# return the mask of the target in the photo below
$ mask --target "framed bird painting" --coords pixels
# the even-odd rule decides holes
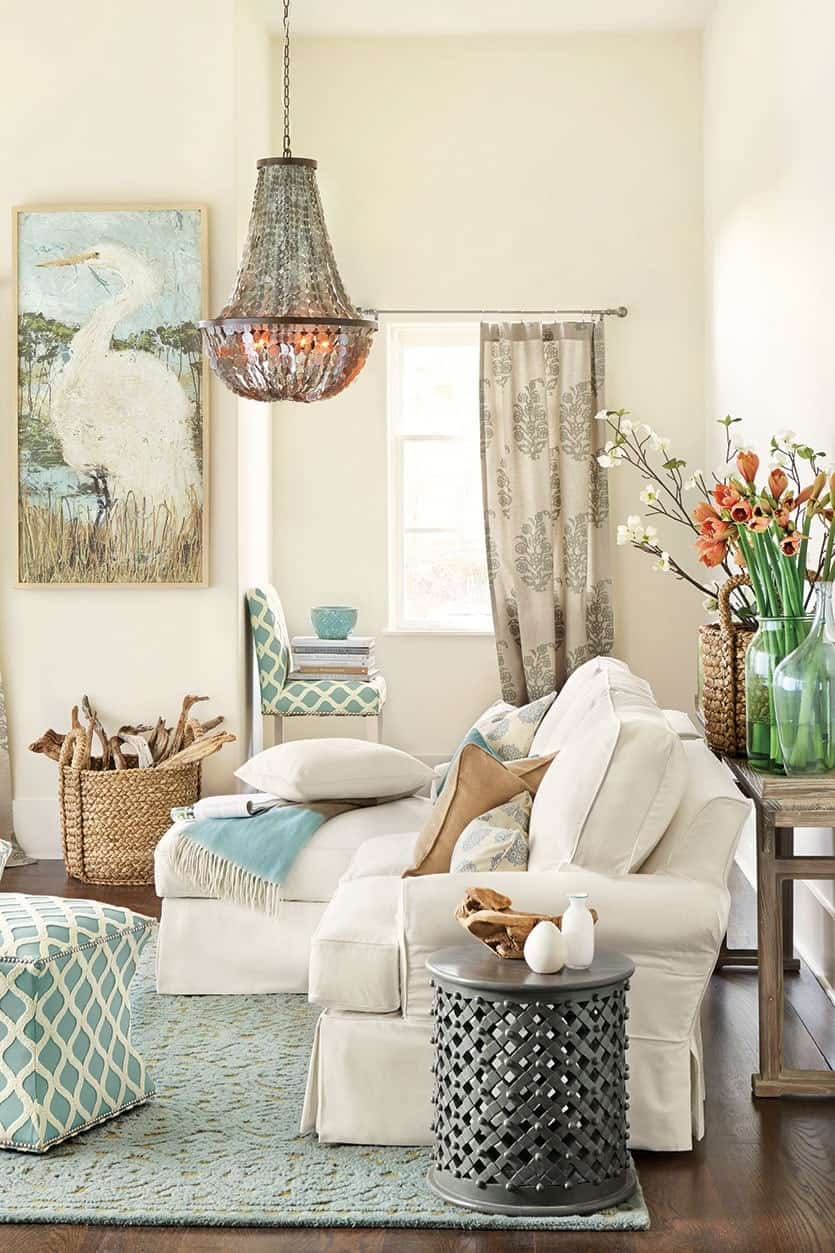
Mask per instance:
[[[51,207],[27,205],[13,210],[17,315],[18,585],[206,586],[208,565],[208,374],[197,324],[207,308],[206,208],[198,206]]]

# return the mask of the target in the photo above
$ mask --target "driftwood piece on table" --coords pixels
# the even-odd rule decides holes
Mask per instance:
[[[507,959],[522,959],[524,943],[533,928],[541,921],[549,921],[561,929],[562,915],[555,916],[514,911],[509,897],[490,889],[470,888],[456,910],[455,917],[463,927],[500,957]],[[593,920],[597,922],[597,912],[591,909]]]
[[[169,740],[164,759],[170,759],[183,748],[183,741],[189,713],[194,704],[208,700],[209,696],[199,696],[186,694],[183,698],[180,713],[173,734]]]
[[[46,730],[40,738],[29,745],[29,751],[42,754],[58,762],[65,737],[51,728]]]
[[[236,735],[226,732],[220,732],[215,735],[202,737],[172,756],[168,757],[159,763],[156,768],[160,770],[164,770],[195,763],[220,750],[224,744],[236,741]]]

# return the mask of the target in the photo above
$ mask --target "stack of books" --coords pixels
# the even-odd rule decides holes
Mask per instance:
[[[342,640],[327,640],[312,636],[296,636],[291,640],[295,666],[289,677],[290,680],[299,679],[311,680],[316,679],[349,678],[370,679],[379,673],[375,659],[375,638],[352,636]]]

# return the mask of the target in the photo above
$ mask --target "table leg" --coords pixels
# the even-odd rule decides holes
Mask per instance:
[[[794,953],[793,937],[794,929],[794,881],[790,879],[785,879],[782,885],[782,950],[784,962],[784,969],[790,969]],[[776,848],[778,857],[792,857],[794,853],[794,828],[780,828],[776,829]]]
[[[782,891],[775,872],[775,828],[771,816],[758,805],[757,816],[758,919],[759,1073],[751,1077],[754,1095],[766,1095],[764,1089],[773,1088],[783,1069],[783,1027],[784,1005],[782,926]]]

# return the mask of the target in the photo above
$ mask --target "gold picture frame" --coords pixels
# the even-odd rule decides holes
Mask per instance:
[[[17,495],[17,586],[207,587],[209,582],[210,451],[210,373],[196,324],[208,311],[208,210],[204,204],[20,205],[12,209]]]

